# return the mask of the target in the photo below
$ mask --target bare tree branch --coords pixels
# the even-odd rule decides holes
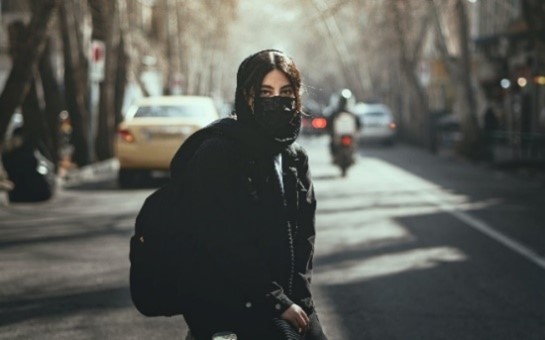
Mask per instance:
[[[33,71],[36,67],[44,50],[52,17],[59,3],[59,0],[42,0],[32,16],[28,29],[29,35],[22,48],[23,52],[14,60],[13,65],[0,98],[0,145],[2,145],[8,124],[14,111],[22,102],[29,90],[33,75]]]

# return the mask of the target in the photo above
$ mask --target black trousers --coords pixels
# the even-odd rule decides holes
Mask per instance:
[[[310,321],[310,326],[309,330],[305,335],[303,339],[308,340],[327,340],[327,337],[323,331],[321,324],[318,318],[316,313],[312,313],[309,317]]]
[[[291,340],[283,335],[282,332],[274,326],[272,320],[265,322],[256,322],[256,320],[248,320],[242,325],[225,325],[223,328],[211,329],[210,324],[206,325],[192,322],[188,322],[191,334],[187,336],[186,340],[211,340],[214,333],[222,331],[231,331],[237,334],[237,340]],[[316,313],[312,313],[309,317],[310,321],[309,331],[301,337],[306,340],[327,340],[327,337],[323,331],[322,327]]]

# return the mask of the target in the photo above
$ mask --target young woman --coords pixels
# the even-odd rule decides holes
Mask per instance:
[[[235,98],[235,118],[226,118],[216,122],[192,136],[186,143],[201,136],[200,145],[187,164],[185,180],[179,184],[181,190],[190,193],[187,204],[194,217],[196,246],[199,266],[191,273],[195,282],[189,309],[184,315],[194,339],[211,339],[213,334],[226,331],[235,333],[238,339],[287,339],[286,332],[298,333],[302,339],[326,339],[317,317],[310,288],[315,232],[314,223],[316,204],[306,153],[301,147],[294,143],[299,134],[301,121],[301,76],[292,59],[282,52],[275,50],[264,50],[250,56],[243,61],[238,70]],[[183,157],[183,146],[171,163],[173,174],[177,173],[177,164]]]

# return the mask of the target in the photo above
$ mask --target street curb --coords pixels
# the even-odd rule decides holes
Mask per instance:
[[[9,206],[9,201],[8,197],[7,192],[3,191],[0,191],[0,207],[4,207]]]
[[[116,178],[119,167],[119,163],[117,159],[107,159],[109,160],[102,161],[68,171],[66,174],[57,176],[56,183],[57,188],[69,188],[88,183],[94,183],[102,181],[111,180]],[[0,187],[0,207],[9,207],[11,204],[9,200],[7,191]]]
[[[68,188],[88,183],[114,179],[119,169],[119,163],[117,159],[109,159],[104,161],[103,161],[68,171],[64,176],[59,177],[59,181],[60,187]]]
[[[0,207],[4,207],[9,205],[9,203],[8,192],[13,188],[13,184],[8,180],[4,177],[0,177]]]

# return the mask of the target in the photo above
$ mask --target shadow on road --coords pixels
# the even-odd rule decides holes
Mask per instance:
[[[313,180],[335,180],[339,178],[341,178],[341,174],[337,175],[326,174],[322,175],[312,176]]]
[[[85,311],[101,310],[123,308],[127,308],[132,306],[128,285],[121,287],[103,288],[92,291],[69,293],[61,295],[32,298],[19,297],[13,298],[0,302],[0,327],[21,322],[27,320],[39,318],[47,318],[68,316]]]
[[[541,221],[545,221],[545,188],[534,179],[517,177],[486,167],[455,159],[442,158],[418,148],[405,145],[401,145],[393,150],[386,152],[378,150],[361,150],[362,157],[376,158],[415,176],[424,181],[439,187],[442,191],[465,198],[468,203],[476,203],[488,200],[497,200],[497,204],[487,209],[472,209],[471,214],[480,219],[492,225],[500,232],[518,241],[528,245],[536,252],[545,255],[545,227]],[[518,228],[520,224],[524,224],[524,228]]]
[[[87,191],[117,190],[131,190],[150,189],[154,189],[158,188],[167,183],[168,179],[164,178],[151,178],[140,181],[129,188],[121,188],[118,183],[116,179],[110,179],[102,181],[86,182],[79,184],[71,185],[64,188],[65,190],[72,191],[76,190]]]
[[[318,198],[317,220],[319,224],[314,286],[323,298],[324,314],[338,316],[328,321],[335,338],[349,339],[540,339],[545,332],[543,304],[545,300],[545,276],[539,267],[501,244],[478,232],[450,211],[457,211],[487,223],[508,236],[543,254],[545,250],[545,230],[541,221],[545,220],[545,189],[537,187],[535,183],[499,174],[489,169],[452,159],[444,159],[409,146],[397,145],[392,149],[378,146],[361,148],[361,158],[346,180],[325,181],[315,178]]]
[[[545,286],[545,276],[530,263],[505,251],[502,246],[485,240],[485,236],[477,235],[444,212],[394,218],[394,222],[410,236],[400,237],[398,242],[384,242],[379,238],[372,242],[366,241],[344,247],[342,251],[332,252],[316,258],[315,282],[320,282],[320,291],[324,292],[331,307],[335,308],[342,324],[344,340],[370,339],[512,339],[518,338],[538,339],[545,331],[542,321],[545,317],[542,303],[545,299],[545,293],[540,287]],[[506,277],[505,267],[518,269]],[[488,245],[486,258],[482,258],[483,244]],[[371,230],[374,225],[361,226]],[[444,234],[449,234],[449,239],[445,241]]]
[[[127,239],[133,231],[132,227],[135,216],[134,213],[125,213],[123,214],[87,216],[83,217],[79,216],[69,217],[71,216],[62,217],[62,222],[57,219],[40,221],[39,224],[32,224],[18,225],[8,229],[3,229],[4,234],[2,239],[0,239],[0,250],[4,250],[12,247],[18,247],[27,245],[69,242],[107,236],[119,236]]]

